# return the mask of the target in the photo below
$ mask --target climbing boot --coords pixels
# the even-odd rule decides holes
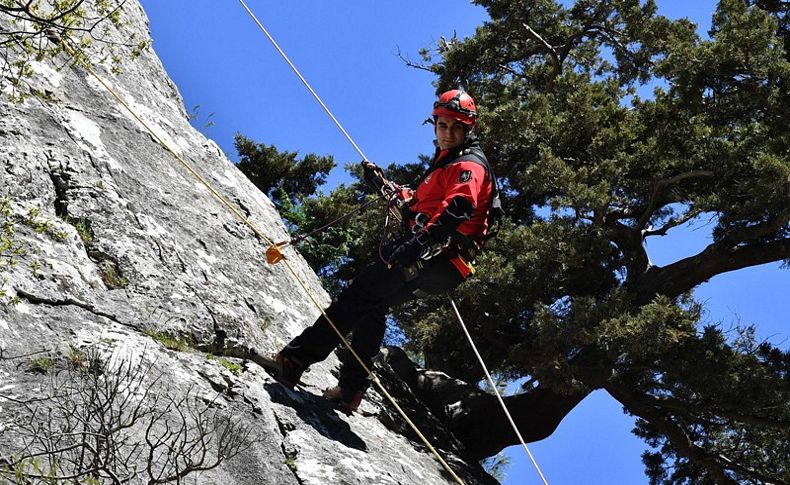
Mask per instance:
[[[267,356],[259,354],[253,349],[250,349],[251,359],[262,367],[276,380],[281,384],[289,389],[293,390],[299,384],[302,374],[308,369],[295,359],[281,353]]]
[[[366,390],[345,391],[339,385],[325,390],[323,396],[328,400],[336,404],[338,409],[345,414],[350,415],[358,409]]]

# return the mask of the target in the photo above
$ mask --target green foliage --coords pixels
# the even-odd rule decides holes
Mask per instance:
[[[787,457],[790,450],[786,423],[790,422],[787,400],[790,393],[790,356],[767,344],[756,342],[753,327],[738,330],[738,335],[729,338],[718,328],[706,327],[699,338],[686,340],[671,353],[667,353],[648,365],[664,373],[660,381],[645,383],[657,409],[666,414],[673,424],[694,423],[693,429],[687,432],[694,448],[716,456],[738,457],[726,474],[741,483],[766,483],[777,480],[768,477],[787,477],[789,471]],[[665,429],[658,420],[649,421],[642,418],[637,421],[636,434],[644,439],[656,451],[643,453],[643,459],[652,483],[678,483],[694,478],[703,482],[722,482],[720,478],[686,450],[668,437]]]
[[[125,288],[128,284],[128,280],[123,274],[117,262],[105,255],[103,260],[97,261],[99,267],[102,280],[108,288],[113,289]],[[75,217],[66,214],[60,217],[63,221],[73,226],[84,246],[89,249],[95,242],[95,236],[91,226],[90,220],[85,217]]]
[[[86,246],[91,244],[94,240],[93,234],[86,222],[85,218],[80,218],[75,221],[70,221],[74,226],[80,238]]]
[[[43,463],[41,459],[37,457],[18,460],[13,456],[10,461],[14,462],[14,466],[4,465],[0,468],[0,482],[4,485],[7,483],[14,484],[22,484],[39,483],[45,485],[58,485],[58,468],[56,464],[48,463]],[[38,477],[36,482],[32,482],[30,478],[32,476]]]
[[[217,362],[219,365],[225,368],[234,375],[237,376],[241,375],[242,371],[242,367],[239,363],[233,362],[223,357],[222,357],[217,360]]]
[[[291,471],[295,473],[298,471],[296,461],[298,455],[294,452],[285,452],[285,459],[284,463]]]
[[[297,152],[279,152],[275,147],[256,143],[238,133],[233,140],[240,157],[240,161],[237,166],[261,191],[265,193],[277,204],[281,201],[281,196],[292,197],[291,202],[298,203],[299,197],[308,197],[314,195],[318,187],[324,183],[329,172],[335,165],[332,156],[324,157],[313,154],[309,154],[297,161]]]
[[[21,258],[27,257],[31,249],[27,243],[18,240],[16,236],[16,229],[17,219],[13,214],[11,207],[11,201],[7,196],[0,200],[0,216],[2,224],[0,228],[0,270],[7,271],[7,269],[16,266]],[[7,278],[3,277],[0,287],[0,301],[4,304],[16,304],[20,300],[7,297],[8,291],[5,286],[7,282]]]
[[[657,15],[655,1],[578,2],[567,8],[551,0],[524,1],[478,0],[491,17],[472,37],[447,43],[426,54],[426,67],[438,74],[438,91],[462,85],[474,96],[480,109],[479,134],[502,182],[511,224],[478,260],[475,284],[460,287],[461,310],[476,334],[487,362],[503,374],[563,393],[603,386],[641,419],[638,434],[659,450],[644,457],[652,483],[760,483],[789,481],[788,419],[790,396],[786,364],[790,353],[743,336],[729,338],[717,327],[700,328],[701,305],[692,299],[695,286],[721,273],[761,263],[789,260],[790,139],[787,135],[790,76],[787,8],[774,1],[722,0],[714,16],[709,40],[702,40],[688,20],[673,21]],[[413,343],[452,374],[474,382],[473,364],[458,349],[464,343],[437,299],[401,311],[397,316]],[[710,247],[684,261],[662,267],[652,266],[644,243],[647,238],[662,236],[679,226],[702,217],[710,221]],[[643,95],[642,85],[654,85],[653,95]]]
[[[51,95],[30,86],[28,82],[34,75],[33,63],[57,59],[56,64],[62,67],[72,62],[89,61],[102,63],[107,62],[113,72],[120,73],[122,63],[140,56],[150,45],[150,40],[138,40],[136,32],[128,32],[120,36],[124,41],[113,41],[112,29],[121,29],[124,25],[122,14],[124,2],[119,0],[34,0],[26,2],[6,0],[0,2],[0,64],[0,90],[13,102],[22,102],[31,95],[45,100]],[[85,53],[91,49],[90,57]]]
[[[30,362],[31,369],[33,372],[37,372],[45,374],[49,372],[53,369],[55,364],[51,357],[47,355],[37,356],[31,357]]]
[[[95,237],[91,228],[89,220],[84,217],[75,217],[67,215],[60,217],[63,221],[73,226],[81,240],[86,247],[90,246],[94,241]]]
[[[128,285],[128,281],[121,273],[116,263],[110,260],[106,260],[101,263],[101,274],[102,280],[108,288],[114,289],[123,288]]]
[[[66,360],[70,368],[74,370],[85,370],[89,367],[90,359],[89,355],[84,350],[73,344],[69,344],[69,349],[66,355]]]
[[[271,326],[273,322],[273,319],[269,317],[264,317],[260,322],[259,329],[260,327],[261,332],[266,333],[266,332]]]
[[[360,257],[360,253],[366,253],[370,246],[363,245],[371,240],[362,233],[363,226],[356,224],[360,219],[371,215],[369,210],[354,214],[350,219],[338,223],[321,232],[315,234],[299,244],[298,250],[321,278],[325,288],[331,293],[335,294],[341,290],[345,283],[340,279],[347,275],[348,271],[339,274],[353,259]],[[301,199],[297,212],[287,210],[281,213],[294,234],[306,234],[359,208],[362,195],[355,188],[341,185],[327,195],[320,194],[312,197]],[[284,206],[289,206],[285,201]]]
[[[193,348],[194,344],[193,340],[187,336],[177,336],[164,331],[159,331],[152,328],[145,328],[143,331],[144,334],[162,345],[169,350],[174,350],[180,352],[184,352]]]
[[[329,195],[317,193],[319,187],[324,184],[328,173],[335,165],[331,156],[325,157],[309,154],[299,161],[295,152],[279,152],[276,147],[256,143],[238,133],[235,138],[235,145],[240,157],[238,168],[263,192],[267,194],[277,207],[289,230],[295,236],[309,233],[355,209],[361,196],[358,190],[340,185]],[[348,261],[352,246],[359,242],[358,235],[351,221],[343,221],[303,241],[298,248],[300,252],[319,275],[328,291],[335,293],[343,287],[334,274]]]
[[[1,275],[24,261],[32,276],[38,276],[41,264],[38,258],[39,248],[18,236],[18,230],[27,228],[36,234],[45,235],[58,242],[64,242],[68,236],[66,232],[56,230],[51,219],[43,217],[41,207],[32,207],[22,215],[15,214],[12,208],[12,201],[8,196],[0,198],[0,304],[11,305],[19,303],[19,297],[9,297],[9,291],[7,287],[7,277]]]

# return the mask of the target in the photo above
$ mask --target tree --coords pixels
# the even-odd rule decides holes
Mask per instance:
[[[780,483],[789,481],[790,353],[757,341],[747,328],[732,336],[719,327],[699,327],[701,305],[693,300],[693,288],[716,275],[759,264],[790,260],[790,140],[787,136],[790,71],[787,52],[786,6],[780,3],[722,0],[714,16],[710,40],[701,40],[688,20],[671,21],[656,14],[656,3],[625,0],[606,2],[580,1],[568,9],[550,1],[478,1],[492,17],[468,39],[446,43],[422,67],[438,74],[438,91],[462,85],[475,96],[481,109],[480,134],[502,180],[512,223],[480,259],[476,284],[461,287],[462,310],[483,340],[486,361],[511,378],[528,378],[523,394],[510,398],[522,430],[539,429],[529,439],[542,439],[593,388],[604,388],[638,419],[638,433],[658,450],[644,457],[652,483]],[[403,313],[400,320],[429,352],[429,364],[472,383],[480,378],[466,356],[456,350],[464,347],[445,310],[433,311],[437,302],[426,302]],[[663,235],[688,221],[709,218],[713,243],[697,254],[661,267],[652,264],[645,248],[645,239]],[[512,443],[512,431],[480,425],[497,404],[482,395],[461,402],[465,410],[450,418],[466,443],[484,457]],[[643,99],[636,90],[645,83],[654,87],[653,97]]]
[[[33,75],[33,63],[65,54],[64,66],[95,44],[100,45],[94,62],[109,60],[114,70],[118,71],[124,59],[120,54],[121,48],[128,49],[132,58],[139,56],[150,44],[150,40],[138,40],[134,32],[128,33],[128,39],[122,42],[114,41],[109,33],[110,28],[123,26],[123,21],[121,13],[126,0],[0,0],[0,92],[6,93],[12,101],[22,101],[31,94],[41,96],[47,95],[30,87],[26,81]]]
[[[294,203],[298,202],[299,198],[309,197],[315,194],[318,188],[325,183],[327,174],[335,165],[333,158],[329,156],[324,157],[310,153],[300,160],[296,160],[298,153],[294,152],[280,152],[272,145],[258,144],[238,133],[234,139],[234,145],[240,157],[240,161],[237,166],[260,190],[268,195],[276,205],[282,202],[282,197],[288,197]]]

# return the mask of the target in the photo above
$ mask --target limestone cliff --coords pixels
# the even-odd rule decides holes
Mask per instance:
[[[296,392],[285,391],[256,365],[244,359],[220,356],[224,349],[254,348],[273,352],[315,319],[318,310],[283,264],[267,265],[264,256],[266,245],[175,160],[83,67],[62,65],[62,60],[36,62],[30,84],[47,98],[32,97],[21,103],[0,102],[0,195],[8,208],[2,221],[14,224],[13,241],[38,253],[16,258],[20,264],[0,267],[4,295],[0,309],[0,454],[8,466],[26,443],[22,431],[31,429],[31,409],[46,423],[38,432],[62,433],[49,402],[81,395],[68,378],[106,385],[118,371],[139,385],[122,387],[121,410],[142,409],[161,420],[147,427],[144,419],[122,430],[126,444],[140,443],[143,451],[153,430],[166,431],[184,415],[178,411],[194,407],[214,417],[215,431],[225,429],[215,416],[224,416],[237,432],[248,432],[249,442],[242,453],[210,470],[189,475],[190,483],[257,484],[439,484],[454,483],[424,446],[407,431],[375,391],[362,405],[362,414],[346,418],[319,398],[322,389],[334,384],[336,357],[314,367]],[[273,204],[240,173],[215,144],[190,126],[181,98],[152,49],[116,73],[100,62],[95,69],[142,119],[268,237],[279,242],[288,236]],[[463,463],[462,451],[395,376],[388,376],[394,390],[456,472],[469,484],[496,484],[476,463]],[[123,39],[132,31],[149,36],[146,14],[135,1],[124,6],[124,27],[109,34]],[[296,272],[324,306],[330,301],[313,272],[295,251],[285,252]],[[118,467],[143,479],[147,453],[126,453]],[[164,348],[165,337],[181,340],[181,351]],[[80,368],[86,359],[103,363],[101,370]]]

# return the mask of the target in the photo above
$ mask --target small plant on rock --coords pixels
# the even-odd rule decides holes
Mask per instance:
[[[218,364],[225,368],[229,371],[236,376],[240,375],[242,371],[242,367],[239,363],[233,362],[223,357],[218,359]]]
[[[30,361],[31,366],[31,370],[44,374],[50,372],[54,367],[54,362],[50,356],[46,355],[42,356],[32,357]]]
[[[146,328],[143,333],[161,344],[168,349],[183,352],[193,347],[193,341],[187,337],[178,337],[163,331],[159,331],[150,328]]]

